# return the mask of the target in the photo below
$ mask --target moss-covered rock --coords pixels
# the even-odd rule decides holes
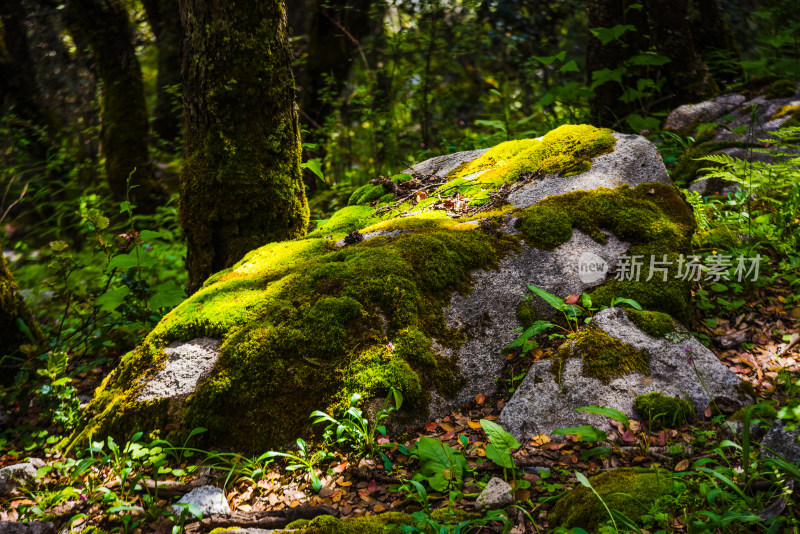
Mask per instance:
[[[571,342],[562,346],[554,357],[553,368],[553,374],[556,379],[561,376],[565,359],[578,355],[582,360],[582,369],[584,376],[598,379],[607,384],[611,379],[633,373],[649,374],[648,357],[644,352],[613,338],[601,330],[588,326],[571,337]]]
[[[391,386],[401,390],[405,399],[401,417],[429,416],[433,399],[438,410],[451,409],[442,399],[457,403],[478,393],[464,390],[465,371],[501,371],[506,359],[500,352],[519,323],[514,309],[531,280],[506,279],[505,260],[535,258],[548,246],[556,247],[580,229],[593,238],[583,238],[594,246],[608,240],[621,252],[628,241],[636,253],[688,253],[694,222],[687,205],[673,186],[662,183],[574,192],[551,198],[524,210],[501,204],[502,194],[493,200],[498,205],[489,211],[462,210],[463,216],[455,219],[439,199],[461,194],[471,201],[486,199],[504,185],[522,179],[535,184],[537,173],[546,171],[550,180],[591,167],[593,157],[613,151],[616,139],[609,131],[586,126],[563,126],[539,139],[504,144],[474,157],[484,173],[470,181],[469,163],[432,191],[428,199],[397,201],[387,186],[369,184],[353,193],[349,205],[335,213],[325,224],[304,238],[270,244],[249,252],[239,263],[210,277],[199,291],[163,318],[137,349],[124,356],[115,371],[101,384],[87,411],[87,417],[69,443],[85,443],[91,435],[113,434],[123,439],[136,430],[162,430],[161,436],[173,439],[199,425],[209,430],[200,436],[206,443],[252,453],[285,445],[309,430],[309,414],[316,408],[339,414],[355,392],[364,400],[385,396]],[[220,341],[218,358],[210,375],[201,377],[193,393],[153,398],[141,394],[166,366],[165,348],[172,343],[187,343],[202,336]],[[632,286],[646,296],[629,296],[682,319],[688,317],[688,288],[678,282]],[[490,296],[482,287],[470,294],[476,280],[501,279],[493,298],[510,317],[481,308],[480,317],[458,316],[455,303],[464,295]],[[607,379],[606,351],[599,351],[597,370],[588,362],[588,371]],[[371,238],[356,242],[339,241],[355,230]],[[642,361],[623,361],[631,369],[644,369]],[[483,382],[470,385],[490,394]],[[593,293],[602,305],[602,287]],[[428,180],[412,170],[415,181]],[[624,183],[624,173],[610,180]],[[483,344],[484,331],[494,336]],[[521,220],[520,232],[511,222]],[[409,182],[411,175],[394,178]],[[624,157],[619,165],[635,161]]]
[[[640,329],[649,335],[655,337],[664,337],[668,334],[675,332],[676,328],[675,321],[666,313],[645,310],[641,311],[629,308],[626,312],[629,319]]]
[[[640,517],[649,511],[650,504],[663,495],[668,493],[671,485],[665,473],[660,473],[654,470],[634,468],[620,468],[594,476],[588,479],[595,491],[602,497],[609,509],[618,511],[636,524]],[[567,528],[582,528],[589,532],[597,532],[599,527],[611,521],[608,513],[602,503],[589,488],[579,485],[556,503],[548,516],[548,520],[552,526],[559,526]]]
[[[303,534],[374,534],[401,533],[401,525],[413,525],[413,520],[410,515],[396,512],[388,512],[382,514],[365,517],[355,517],[344,519],[339,519],[332,516],[319,516],[311,520],[299,520],[287,525],[285,531],[291,531]]]
[[[663,426],[675,426],[680,425],[688,421],[694,413],[694,409],[691,403],[684,399],[677,397],[666,396],[659,392],[653,392],[643,395],[637,396],[634,402],[634,407],[651,426],[655,428]]]

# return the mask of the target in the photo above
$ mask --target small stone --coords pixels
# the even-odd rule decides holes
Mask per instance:
[[[44,465],[43,459],[32,459],[27,462],[16,464],[0,469],[0,496],[7,495],[17,487],[28,482],[36,477],[36,472],[38,468]]]
[[[231,510],[226,500],[224,490],[213,486],[207,485],[196,488],[181,498],[172,508],[174,514],[179,517],[185,508],[178,505],[181,503],[190,504],[198,507],[204,517],[215,514],[226,515],[231,515]],[[193,518],[190,513],[187,519]]]
[[[53,523],[45,522],[33,522],[23,523],[2,521],[4,522],[0,522],[0,534],[55,534],[55,528]]]
[[[488,508],[494,509],[503,508],[512,504],[514,500],[511,486],[506,482],[500,478],[494,477],[489,482],[484,490],[482,491],[477,500],[476,505],[479,509]]]
[[[776,457],[776,453],[790,463],[794,463],[800,460],[800,445],[798,442],[798,430],[790,431],[785,429],[780,421],[776,421],[767,432],[762,441],[763,450],[765,455],[769,457]]]

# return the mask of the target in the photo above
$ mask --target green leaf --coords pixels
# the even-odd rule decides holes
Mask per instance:
[[[609,28],[591,28],[589,29],[592,34],[600,40],[603,45],[606,45],[612,41],[617,40],[628,31],[637,31],[634,25],[616,25]]]
[[[133,267],[137,267],[139,263],[133,250],[131,253],[114,256],[109,263],[106,272],[110,272],[116,269],[124,272]]]
[[[99,296],[94,301],[94,305],[102,311],[105,312],[112,312],[122,305],[126,298],[131,292],[128,286],[122,286],[117,288],[111,289]]]
[[[723,284],[719,283],[714,283],[709,286],[713,291],[718,292],[724,292],[728,290],[727,286]]]
[[[630,422],[627,416],[622,412],[613,408],[603,407],[596,405],[591,406],[585,406],[574,409],[575,411],[579,411],[597,414],[606,416],[623,424],[629,427]]]
[[[635,309],[641,312],[642,306],[638,302],[632,299],[617,297],[612,299],[611,303],[611,307],[615,307],[619,304],[626,304]]]
[[[570,427],[557,429],[552,432],[552,435],[573,435],[578,436],[579,441],[587,442],[602,441],[607,440],[607,434],[603,431],[591,425],[584,425],[586,426],[574,427]]]
[[[152,290],[153,294],[148,300],[148,304],[151,309],[155,310],[163,308],[172,308],[178,305],[186,299],[185,291],[182,287],[178,285],[172,280],[156,285]]]
[[[119,207],[120,205],[120,213],[125,213],[131,210],[132,208],[132,204],[128,201],[121,201]]]
[[[628,61],[631,65],[644,66],[658,66],[663,65],[671,61],[668,57],[654,53],[644,52],[631,57]]]
[[[575,60],[572,60],[566,63],[557,70],[560,72],[580,72],[580,70]]]
[[[22,318],[18,317],[15,320],[18,329],[28,338],[31,343],[36,343],[36,339],[32,332],[28,326]]]
[[[508,451],[500,449],[493,444],[487,444],[485,447],[486,456],[497,465],[506,469],[514,469],[514,463],[513,459]]]
[[[322,164],[321,160],[317,158],[313,158],[308,160],[307,162],[301,164],[301,168],[306,168],[312,171],[320,180],[324,181],[324,176],[322,170]]]
[[[145,242],[149,242],[155,239],[162,239],[168,237],[163,233],[150,230],[142,230],[139,234],[139,239]]]
[[[435,491],[444,491],[451,487],[460,487],[463,480],[463,474],[468,468],[467,462],[463,455],[446,444],[435,439],[423,436],[419,438],[417,445],[417,452],[419,456],[420,466],[413,476],[413,480],[425,480]]]
[[[606,83],[611,82],[622,83],[622,75],[628,70],[624,68],[610,69],[605,69],[594,71],[592,73],[592,83],[590,87],[593,91],[597,87]]]
[[[590,488],[592,488],[591,484],[586,476],[582,473],[578,471],[575,471],[575,476],[579,483],[585,487],[592,489]]]
[[[509,433],[496,423],[485,419],[481,419],[480,424],[486,434],[491,442],[502,449],[509,450],[521,447],[521,444]]]
[[[528,289],[537,295],[544,300],[552,307],[559,311],[563,311],[566,309],[566,305],[564,301],[558,297],[534,285],[527,285]]]
[[[542,63],[546,66],[548,66],[557,61],[563,61],[566,56],[566,51],[563,51],[553,56],[531,56],[536,60]]]
[[[555,326],[555,325],[547,321],[540,320],[533,323],[532,326],[525,330],[525,332],[514,341],[512,342],[502,350],[505,351],[521,346],[532,337],[538,335]]]

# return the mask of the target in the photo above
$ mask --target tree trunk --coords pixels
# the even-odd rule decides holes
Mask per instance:
[[[179,98],[175,89],[180,90],[181,77],[180,70],[180,46],[182,35],[180,13],[177,0],[143,0],[143,5],[155,37],[158,51],[158,69],[156,82],[157,88],[153,127],[154,132],[162,139],[169,142],[174,142],[179,138],[181,131],[181,112]]]
[[[45,114],[37,98],[38,92],[33,64],[29,51],[28,42],[25,26],[26,14],[21,2],[17,0],[4,0],[0,5],[0,113],[6,113],[11,107],[17,115],[38,125],[45,123]]]
[[[19,294],[11,273],[7,266],[5,259],[0,248],[0,376],[7,378],[13,378],[12,370],[20,367],[3,361],[3,356],[14,356],[20,354],[20,346],[26,344],[36,344],[42,341],[42,334],[29,312],[22,298]],[[23,331],[26,327],[29,331],[33,340]]]
[[[689,0],[650,0],[648,9],[653,40],[658,53],[669,58],[670,62],[660,68],[666,79],[662,92],[664,98],[662,107],[672,108],[682,104],[700,102],[716,93],[718,89],[707,67],[695,49],[688,14]]]
[[[739,62],[741,58],[739,50],[730,28],[725,20],[725,14],[719,4],[718,0],[691,0],[689,10],[692,38],[697,52],[708,66],[716,81],[731,83],[734,79],[744,79],[744,72]]]
[[[282,0],[245,0],[235,3],[179,0],[185,38],[182,54],[182,71],[184,100],[186,159],[181,175],[180,221],[187,241],[188,292],[195,292],[208,276],[235,263],[247,252],[268,242],[294,238],[305,234],[309,215],[300,169],[300,139],[294,95],[295,91],[285,9]]]
[[[628,31],[619,39],[603,45],[599,39],[590,33],[587,42],[587,83],[591,86],[593,72],[605,69],[615,70],[639,51],[648,49],[649,43],[645,36],[647,32],[647,18],[641,11],[625,9],[631,2],[624,0],[590,0],[587,7],[588,15],[588,28],[609,28],[619,25],[633,24],[637,31]],[[607,82],[595,88],[595,93],[590,102],[590,110],[593,124],[605,127],[619,128],[622,120],[630,111],[630,105],[620,100],[624,92],[623,86],[613,82]],[[623,77],[623,85],[630,84],[630,74]]]
[[[127,179],[131,175],[131,185],[139,186],[130,193],[138,207],[144,211],[151,211],[164,199],[164,193],[155,180],[148,152],[148,117],[140,66],[132,42],[132,31],[126,10],[120,0],[71,0],[69,6],[88,40],[95,60],[98,75],[102,83],[102,149],[106,159],[106,172],[111,191],[115,199],[119,201],[126,199]]]

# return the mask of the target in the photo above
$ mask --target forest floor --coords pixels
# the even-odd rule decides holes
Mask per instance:
[[[182,459],[176,470],[158,477],[159,491],[154,493],[155,482],[140,480],[140,493],[130,492],[131,509],[126,512],[140,517],[125,531],[172,533],[176,518],[169,513],[170,503],[193,488],[208,483],[224,487],[233,518],[212,517],[187,525],[186,532],[207,532],[214,528],[236,525],[263,526],[265,517],[291,517],[288,511],[327,505],[342,517],[378,514],[387,511],[415,511],[420,506],[398,487],[412,476],[417,464],[407,451],[420,436],[429,436],[464,452],[473,471],[465,477],[462,493],[449,504],[447,494],[428,492],[428,502],[434,507],[451,507],[469,512],[475,511],[475,499],[481,490],[478,484],[493,476],[504,477],[503,469],[485,460],[487,439],[479,420],[496,420],[513,390],[514,380],[508,380],[501,395],[492,399],[479,394],[468,407],[418,428],[409,427],[403,436],[382,440],[384,458],[359,458],[336,452],[319,472],[322,489],[316,494],[304,469],[290,471],[276,463],[234,457],[229,467],[201,467],[191,472],[192,459]],[[622,466],[658,467],[671,472],[685,471],[698,459],[714,457],[720,440],[725,436],[723,419],[706,411],[689,424],[651,432],[643,422],[633,421],[608,433],[608,442],[600,444],[540,435],[524,444],[513,455],[520,477],[514,479],[516,502],[522,506],[510,511],[516,534],[534,530],[529,519],[536,521],[536,529],[547,529],[547,513],[552,499],[576,485],[576,471],[589,476]],[[780,407],[795,394],[792,384],[800,367],[800,307],[790,304],[790,288],[778,285],[756,290],[734,318],[707,320],[698,313],[695,332],[708,339],[711,350],[734,372],[753,385],[758,395]],[[75,464],[41,445],[13,441],[13,433],[0,458],[0,467],[17,463],[28,457],[43,458],[50,467],[36,491],[16,490],[0,500],[0,521],[43,518],[62,526],[95,526],[104,531],[119,527],[119,519],[110,513],[102,500],[86,499],[93,483],[121,495],[126,483],[110,464],[77,479],[65,466]],[[81,396],[89,396],[110,368],[96,367],[79,372],[74,382]],[[553,348],[545,346],[524,357],[511,356],[508,377],[517,376]],[[16,406],[11,413],[27,415],[9,424],[23,431],[42,424],[34,410]],[[676,517],[672,526],[678,532],[688,528]],[[498,530],[489,524],[486,532]],[[596,449],[599,444],[610,449]]]

